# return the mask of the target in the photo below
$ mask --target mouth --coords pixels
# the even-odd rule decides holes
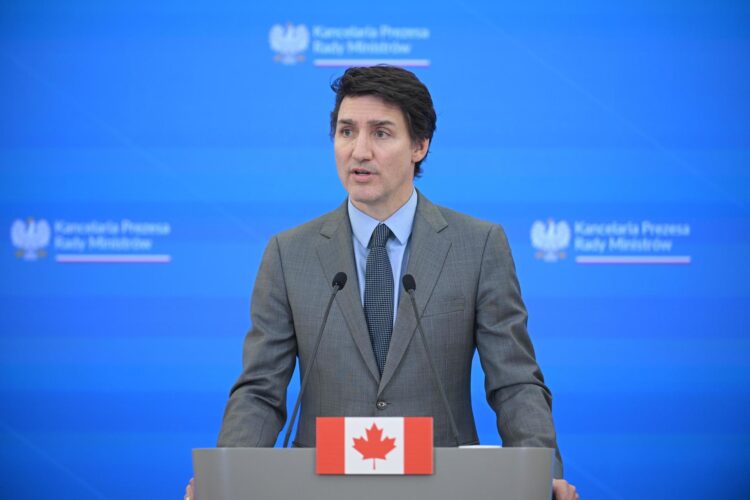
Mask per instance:
[[[370,178],[375,175],[372,171],[366,168],[358,167],[350,169],[351,175],[357,180],[366,180]]]

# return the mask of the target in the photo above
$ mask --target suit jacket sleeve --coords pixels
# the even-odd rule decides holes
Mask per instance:
[[[244,341],[243,360],[243,371],[231,390],[218,441],[218,447],[269,447],[273,446],[286,420],[286,390],[295,366],[297,347],[292,316],[287,296],[278,239],[274,237],[266,248],[256,279],[252,297],[251,314],[252,326]]]
[[[513,261],[505,234],[499,226],[493,225],[488,234],[483,254],[477,291],[476,312],[476,342],[485,376],[485,388],[488,402],[497,415],[497,427],[505,446],[546,447],[556,449],[555,477],[562,477],[562,466],[551,413],[551,393],[544,383],[544,378],[536,361],[533,347],[527,331],[527,313],[523,303]]]

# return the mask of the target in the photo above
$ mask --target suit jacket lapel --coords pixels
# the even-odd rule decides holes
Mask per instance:
[[[418,311],[422,314],[440,275],[451,244],[450,240],[439,234],[448,224],[435,206],[419,193],[419,200],[412,231],[407,269],[407,273],[413,275],[417,284],[415,295]],[[416,330],[416,320],[408,295],[402,289],[397,316],[383,373],[380,382],[378,394],[382,393],[395,372]],[[396,286],[401,286],[399,278]]]
[[[335,299],[343,315],[348,329],[365,363],[375,380],[379,381],[380,377],[370,340],[359,291],[358,277],[355,266],[353,251],[352,232],[347,211],[347,202],[344,202],[337,210],[332,213],[322,225],[319,233],[323,236],[316,248],[317,253],[325,274],[330,280],[339,271],[346,272],[348,279],[348,283],[337,295]]]

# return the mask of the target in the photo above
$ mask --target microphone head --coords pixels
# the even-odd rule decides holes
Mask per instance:
[[[332,282],[332,286],[334,287],[338,287],[339,290],[343,289],[347,281],[347,277],[346,273],[342,272],[338,272],[334,277]]]
[[[410,274],[405,274],[402,279],[402,282],[403,286],[407,293],[409,293],[415,290],[416,288],[416,283],[414,277]]]

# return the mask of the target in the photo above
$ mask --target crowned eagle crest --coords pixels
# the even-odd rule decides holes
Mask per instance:
[[[566,256],[564,250],[570,244],[571,234],[571,229],[569,225],[566,221],[555,222],[553,219],[549,219],[546,223],[542,221],[535,221],[531,228],[531,240],[532,244],[537,250],[536,257],[548,262],[555,262]]]
[[[284,26],[277,24],[272,27],[269,34],[269,42],[272,49],[276,53],[275,60],[287,65],[292,65],[305,59],[301,53],[307,49],[309,43],[310,35],[306,26],[301,24],[296,26],[291,23],[288,23]]]
[[[16,256],[25,260],[36,260],[47,255],[44,249],[49,243],[51,235],[51,229],[49,223],[43,219],[37,221],[30,216],[26,221],[16,220],[12,224],[10,233],[12,243],[17,249]]]

